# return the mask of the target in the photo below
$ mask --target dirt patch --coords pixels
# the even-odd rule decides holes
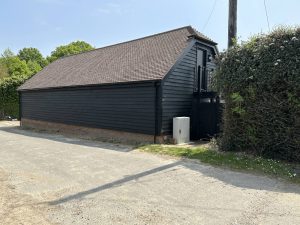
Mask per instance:
[[[1,224],[10,225],[17,224],[28,225],[39,224],[48,225],[53,224],[46,219],[44,215],[47,210],[45,206],[41,205],[36,201],[31,196],[18,193],[17,192],[14,186],[8,183],[8,175],[4,171],[0,169],[0,218]]]

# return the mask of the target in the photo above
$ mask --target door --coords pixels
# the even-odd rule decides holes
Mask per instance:
[[[219,133],[222,113],[222,107],[220,104],[219,97],[213,92],[203,92],[203,94],[195,94],[193,97],[193,101],[191,117],[191,140],[198,140],[204,138],[209,138]]]

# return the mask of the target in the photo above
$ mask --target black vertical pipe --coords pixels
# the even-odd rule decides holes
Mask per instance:
[[[22,98],[21,92],[18,92],[18,96],[19,110],[19,114],[18,119],[21,123],[22,113],[22,105],[21,96]]]
[[[156,143],[157,142],[156,137],[158,134],[159,136],[159,114],[160,100],[159,102],[160,98],[160,89],[159,91],[160,86],[159,82],[155,82],[154,84],[155,88],[155,126],[154,139],[154,143]]]

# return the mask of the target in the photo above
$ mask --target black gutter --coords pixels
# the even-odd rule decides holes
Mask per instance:
[[[68,86],[52,87],[43,88],[25,89],[19,89],[16,91],[21,92],[42,91],[54,90],[71,89],[82,89],[100,87],[108,88],[116,86],[126,86],[144,84],[149,84],[161,81],[161,79],[156,79],[154,80],[135,81],[124,82],[112,83],[97,84],[79,85]]]

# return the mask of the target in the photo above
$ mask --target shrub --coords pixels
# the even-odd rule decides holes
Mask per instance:
[[[0,120],[2,117],[2,119],[6,116],[11,116],[17,118],[18,118],[19,114],[19,99],[18,95],[17,88],[26,81],[29,77],[29,75],[25,75],[21,76],[14,76],[3,78],[0,82]]]
[[[218,60],[218,68],[214,79],[214,83],[217,88],[222,94],[225,100],[225,108],[223,118],[223,131],[219,142],[221,150],[230,151],[248,151],[255,154],[270,158],[275,158],[293,161],[300,161],[300,28],[284,28],[283,27],[275,30],[269,34],[252,37],[249,41],[239,44],[225,52],[221,54]]]

